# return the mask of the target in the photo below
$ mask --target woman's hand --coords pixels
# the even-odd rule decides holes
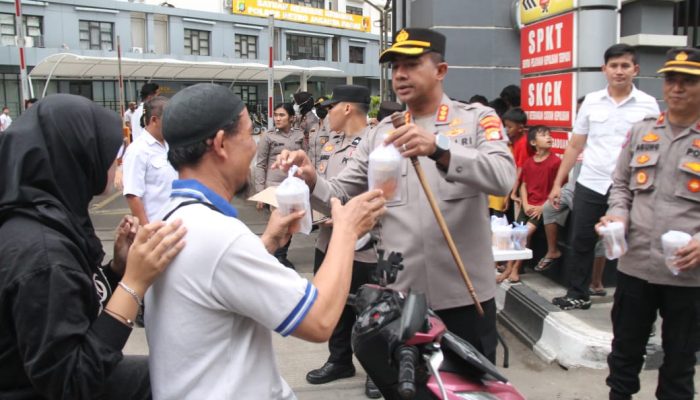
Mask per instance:
[[[112,271],[120,277],[123,277],[125,271],[129,249],[135,238],[139,225],[139,219],[131,215],[125,215],[120,222],[116,230],[112,263],[111,267]]]
[[[165,269],[179,252],[185,247],[184,237],[187,231],[179,218],[170,223],[160,221],[151,223],[139,228],[128,253],[126,268],[122,281],[142,297],[146,290]]]

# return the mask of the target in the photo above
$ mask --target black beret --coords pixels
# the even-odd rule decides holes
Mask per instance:
[[[321,107],[325,107],[342,102],[349,102],[354,103],[369,104],[371,100],[370,95],[370,91],[366,87],[358,85],[341,85],[334,88],[331,99],[326,100],[320,104]]]
[[[186,88],[178,92],[166,105],[163,116],[163,132],[164,138],[170,147],[179,147],[193,144],[211,137],[219,130],[237,119],[244,108],[244,104],[240,97],[234,94],[224,86],[206,83],[201,83]]]

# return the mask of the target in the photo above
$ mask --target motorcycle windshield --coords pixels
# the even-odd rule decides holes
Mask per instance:
[[[445,360],[440,370],[452,372],[467,373],[483,380],[496,380],[505,383],[509,382],[506,378],[498,372],[497,368],[475,348],[468,342],[448,331],[443,336],[441,342],[442,349],[445,356]]]

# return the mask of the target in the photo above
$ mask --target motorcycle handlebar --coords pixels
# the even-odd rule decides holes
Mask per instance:
[[[397,391],[402,399],[412,399],[415,395],[416,390],[415,383],[415,368],[418,357],[418,351],[415,346],[401,345],[396,351],[396,357],[399,361],[399,370]]]

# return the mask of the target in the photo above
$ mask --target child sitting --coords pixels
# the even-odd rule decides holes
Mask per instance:
[[[527,135],[527,140],[530,146],[534,148],[535,154],[526,160],[522,168],[520,189],[521,209],[516,221],[526,224],[528,231],[528,243],[533,234],[542,223],[541,217],[543,205],[546,201],[551,190],[561,161],[558,157],[550,152],[551,147],[553,142],[549,128],[539,125],[530,128]],[[496,278],[499,283],[507,278],[512,284],[520,281],[519,274],[522,260],[509,261],[505,271]]]

